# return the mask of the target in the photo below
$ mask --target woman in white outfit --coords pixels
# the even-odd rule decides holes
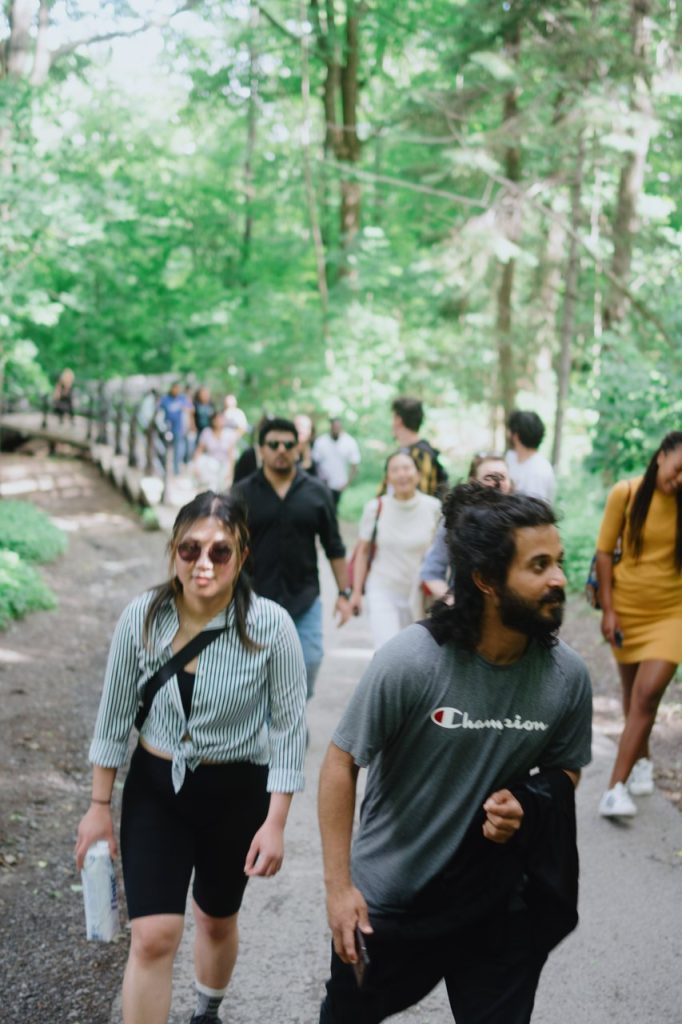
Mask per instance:
[[[415,619],[420,606],[418,572],[424,554],[431,544],[441,513],[440,501],[418,490],[419,471],[410,454],[396,451],[387,461],[386,472],[389,494],[371,500],[365,507],[359,529],[359,540],[355,554],[354,581],[351,602],[357,615],[363,608],[363,590],[375,649],[379,647]],[[368,572],[373,535],[376,549]]]
[[[236,450],[239,435],[235,429],[226,426],[223,414],[215,412],[211,418],[210,425],[201,431],[193,459],[193,466],[198,484],[203,487],[207,487],[219,493],[229,488],[232,483]]]

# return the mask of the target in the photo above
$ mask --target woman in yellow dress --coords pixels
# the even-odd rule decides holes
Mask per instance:
[[[661,698],[682,659],[682,430],[668,433],[651,459],[643,477],[618,482],[609,494],[597,544],[597,572],[604,638],[611,644],[621,679],[625,722],[609,786],[601,800],[598,812],[604,817],[630,817],[637,813],[632,796],[651,794],[654,788],[653,765],[649,755],[649,739]],[[613,555],[620,537],[622,549],[621,559],[614,565]]]

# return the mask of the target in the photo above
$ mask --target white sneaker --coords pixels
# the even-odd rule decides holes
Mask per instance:
[[[635,764],[626,783],[628,789],[631,794],[636,796],[649,795],[654,792],[653,763],[649,758],[640,758]]]
[[[599,815],[606,817],[631,817],[637,814],[637,810],[636,805],[630,796],[624,783],[619,782],[612,788],[606,791],[602,797],[599,806]]]

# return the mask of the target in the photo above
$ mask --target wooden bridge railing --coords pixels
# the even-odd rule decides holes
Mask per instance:
[[[159,477],[163,482],[163,494],[167,491],[172,449],[172,435],[158,409],[158,397],[151,389],[143,395],[128,395],[124,386],[117,392],[111,392],[104,381],[93,381],[73,389],[73,413],[55,409],[52,395],[48,393],[26,393],[5,399],[1,413],[39,413],[41,426],[36,430],[25,426],[15,428],[20,432],[45,437],[53,443],[60,441],[92,444],[112,446],[115,457],[126,455],[128,468],[140,470],[144,475]],[[59,429],[54,429],[54,420],[58,421]]]

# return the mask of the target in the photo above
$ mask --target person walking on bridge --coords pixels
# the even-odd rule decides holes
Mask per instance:
[[[116,854],[111,802],[116,773],[127,757],[129,735],[135,722],[140,734],[123,790],[121,818],[121,855],[132,940],[123,983],[123,1024],[166,1024],[170,1007],[173,963],[182,936],[188,888],[193,873],[192,904],[196,927],[195,952],[197,1007],[191,1024],[218,1024],[217,1012],[234,968],[238,947],[238,914],[248,878],[274,876],[281,867],[284,851],[284,829],[293,793],[302,789],[305,742],[305,671],[300,644],[289,615],[279,605],[253,594],[243,567],[249,543],[244,509],[234,499],[208,491],[179,510],[169,544],[170,580],[135,599],[123,612],[114,635],[90,755],[93,768],[91,805],[79,824],[76,851],[77,868],[81,868],[88,848],[100,839],[108,841],[112,855]]]

